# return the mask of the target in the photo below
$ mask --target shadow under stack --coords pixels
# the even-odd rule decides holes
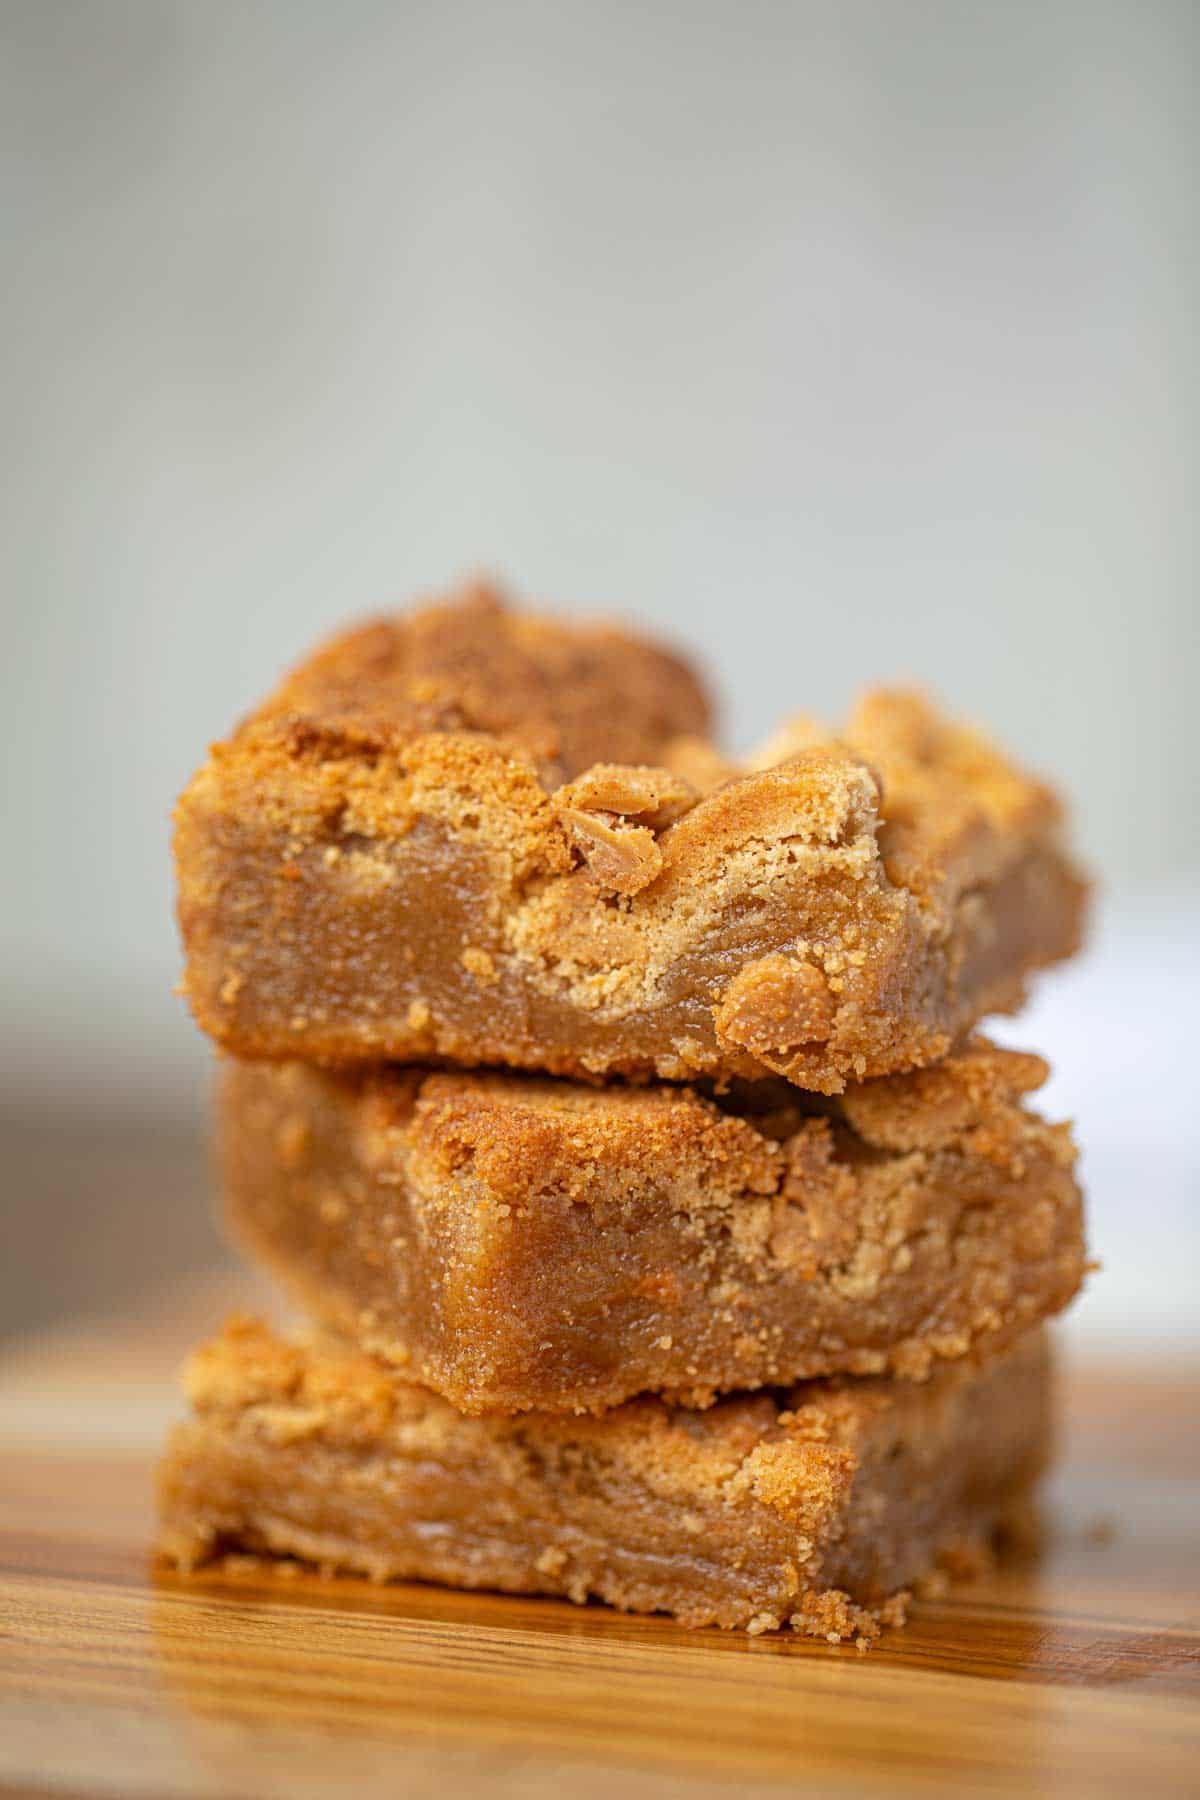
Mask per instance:
[[[1030,1106],[1046,1065],[974,1034],[985,1013],[1014,1010],[1032,973],[1077,949],[1086,897],[1052,792],[911,692],[869,693],[837,734],[799,719],[743,764],[714,748],[706,694],[685,662],[616,629],[530,617],[479,587],[440,605],[365,625],[321,649],[211,755],[178,803],[176,852],[187,993],[198,1022],[224,1050],[217,1100],[226,1220],[312,1318],[303,1336],[237,1318],[190,1360],[190,1418],[176,1429],[160,1470],[161,1552],[184,1569],[231,1550],[305,1559],[332,1570],[571,1597],[756,1632],[783,1627],[866,1645],[924,1583],[969,1569],[1024,1514],[1051,1447],[1046,1319],[1072,1300],[1087,1265],[1071,1134]]]

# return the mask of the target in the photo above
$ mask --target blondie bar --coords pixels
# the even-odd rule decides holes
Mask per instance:
[[[186,994],[202,1027],[241,1056],[351,1064],[383,1059],[522,1067],[575,1076],[721,1080],[773,1071],[816,1091],[934,1061],[984,1012],[1014,1006],[1031,971],[1074,950],[1080,933],[1084,885],[1062,846],[1059,802],[976,736],[909,694],[877,694],[861,704],[837,742],[804,725],[776,743],[763,766],[732,770],[705,741],[705,700],[687,671],[660,651],[613,634],[530,620],[483,599],[352,632],[320,653],[213,753],[178,802],[175,841]]]
[[[715,1102],[684,1088],[594,1089],[531,1076],[387,1069],[355,1077],[298,1064],[226,1063],[219,1106],[227,1217],[246,1248],[273,1267],[310,1313],[469,1412],[600,1410],[643,1391],[670,1393],[695,1407],[719,1392],[842,1372],[924,1377],[936,1361],[1001,1347],[1071,1299],[1085,1269],[1081,1209],[1068,1127],[1046,1124],[1019,1099],[1045,1077],[1042,1061],[977,1043],[938,1067],[850,1088],[840,1100],[819,1101],[781,1082]]]
[[[355,1352],[281,1341],[253,1322],[236,1322],[191,1362],[187,1382],[195,1416],[174,1431],[160,1474],[161,1548],[167,1560],[188,1569],[223,1551],[281,1554],[382,1579],[415,1577],[461,1587],[600,1598],[630,1611],[672,1613],[689,1626],[713,1624],[759,1631],[784,1625],[832,1639],[874,1635],[888,1602],[947,1557],[979,1545],[1023,1504],[1046,1459],[1049,1438],[1048,1365],[1039,1333],[981,1367],[950,1365],[925,1384],[814,1382],[785,1393],[731,1398],[700,1414],[641,1398],[598,1418],[464,1419],[442,1400]]]

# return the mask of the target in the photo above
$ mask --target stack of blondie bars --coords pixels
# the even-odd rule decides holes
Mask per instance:
[[[1086,1260],[1071,1135],[1028,1105],[1046,1065],[971,1034],[982,1014],[1016,1006],[1030,972],[1075,950],[1085,901],[1053,794],[911,693],[871,693],[836,735],[800,719],[738,766],[714,748],[706,694],[689,667],[651,643],[612,630],[527,616],[483,590],[350,632],[317,653],[211,755],[178,804],[176,845],[187,998],[224,1056],[217,1104],[226,1215],[239,1241],[279,1275],[314,1323],[291,1337],[239,1318],[189,1363],[190,1420],[176,1429],[160,1474],[163,1553],[186,1568],[231,1548],[388,1577],[599,1599],[698,1623],[871,1639],[914,1584],[980,1548],[1023,1507],[1048,1455],[1048,1364],[1042,1324],[1078,1291]]]

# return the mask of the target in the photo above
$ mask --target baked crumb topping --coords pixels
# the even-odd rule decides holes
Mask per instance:
[[[665,760],[615,762],[597,708],[586,747],[604,752],[563,782],[554,776],[584,748],[577,731],[567,746],[555,708],[582,718],[536,671],[511,691],[484,681],[478,657],[543,655],[583,661],[583,692],[617,679],[612,659],[657,668],[660,653],[559,627],[533,631],[489,597],[363,631],[320,653],[208,760],[180,801],[176,840],[188,994],[204,1027],[239,1053],[353,1062],[390,1057],[535,1067],[580,1078],[657,1075],[675,1081],[780,1073],[799,1086],[834,1093],[850,1082],[936,1062],[983,1011],[1014,1006],[1029,970],[1072,951],[1079,939],[1085,887],[1061,846],[1061,808],[1052,793],[975,734],[908,692],[867,695],[836,738],[804,719],[740,772],[710,756],[706,775],[691,743],[692,776],[668,765],[680,741],[670,728],[702,703],[686,680],[667,683],[664,702],[628,708],[629,726]],[[446,699],[461,676],[462,702]]]

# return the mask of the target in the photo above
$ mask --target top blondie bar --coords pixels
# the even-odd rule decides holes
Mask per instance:
[[[728,763],[710,743],[707,697],[687,665],[655,645],[608,628],[530,618],[479,587],[453,601],[350,631],[315,654],[212,753],[177,804],[175,845],[187,996],[202,1028],[237,1055],[348,1064],[382,1060],[511,1066],[574,1076],[729,1080],[775,1073],[816,1092],[935,1061],[985,1013],[1015,1007],[1030,973],[1078,947],[1086,888],[1065,848],[1059,800],[980,737],[909,692],[868,693],[836,736],[797,720],[747,764]]]

